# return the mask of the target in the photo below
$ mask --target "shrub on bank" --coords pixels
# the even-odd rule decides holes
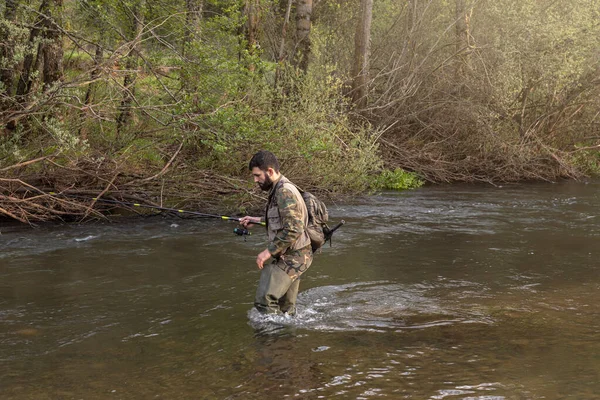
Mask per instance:
[[[425,182],[415,173],[406,171],[400,168],[398,168],[392,171],[387,169],[382,171],[372,182],[371,188],[376,189],[382,189],[399,190],[414,189],[423,186]]]

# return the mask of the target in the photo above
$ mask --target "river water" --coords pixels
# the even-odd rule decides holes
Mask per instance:
[[[0,395],[1,399],[369,399],[600,399],[600,276],[598,267],[600,231],[600,182],[488,186],[444,186],[378,195],[329,207],[334,223],[343,218],[348,223],[334,236],[333,247],[326,247],[302,279],[297,318],[263,318],[251,309],[259,273],[253,261],[266,244],[264,232],[257,230],[245,241],[232,233],[235,224],[216,220],[189,220],[155,217],[136,222],[51,226],[35,228],[0,226]]]

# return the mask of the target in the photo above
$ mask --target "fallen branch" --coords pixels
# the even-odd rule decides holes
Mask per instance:
[[[49,158],[55,156],[45,156],[39,158],[16,164],[0,169],[0,172],[4,172],[13,169],[33,164],[40,161],[45,160]]]
[[[97,200],[103,196],[109,189],[113,184],[119,174],[118,173],[114,175],[112,179],[100,194],[95,197],[92,202],[88,207],[85,213],[81,219],[81,220],[85,220],[88,216],[91,211]]]

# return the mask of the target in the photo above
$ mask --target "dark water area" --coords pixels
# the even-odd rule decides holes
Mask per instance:
[[[46,226],[35,229],[0,224],[0,399],[372,399],[600,399],[600,277],[598,264],[600,233],[600,182],[565,182],[561,183],[507,185],[503,187],[454,185],[383,194],[329,207],[333,221],[347,221],[302,279],[297,318],[259,316],[251,307],[259,274],[254,261],[267,242],[260,228],[245,241],[232,233],[235,224],[216,220],[185,220],[159,217],[126,223]]]

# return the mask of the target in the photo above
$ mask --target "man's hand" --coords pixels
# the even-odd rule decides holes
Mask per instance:
[[[266,262],[271,256],[270,251],[269,253],[268,249],[265,249],[265,250],[258,254],[256,261],[258,268],[262,270],[264,266],[264,262]]]
[[[250,228],[255,224],[259,224],[261,221],[260,217],[245,216],[239,220],[239,222],[242,226],[246,228]]]

